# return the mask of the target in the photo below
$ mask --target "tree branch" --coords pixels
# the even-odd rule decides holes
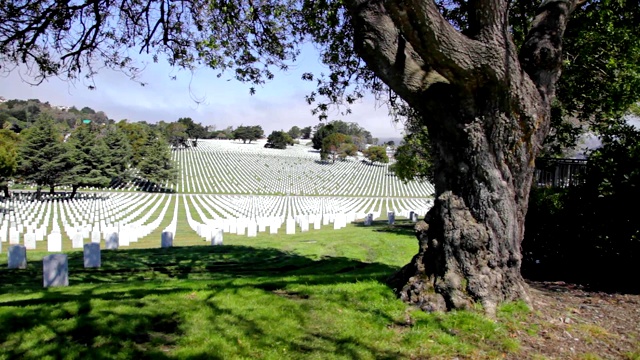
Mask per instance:
[[[562,41],[570,13],[582,2],[577,0],[544,0],[538,9],[530,30],[520,51],[520,62],[524,71],[528,74],[538,89],[544,101],[548,103],[555,97],[555,84],[560,76],[562,61]]]
[[[509,5],[507,0],[471,0],[468,7],[469,31],[464,33],[473,38],[486,42],[497,41],[503,43],[503,38],[504,28],[508,22],[507,18],[509,10]]]
[[[393,20],[395,24],[422,59],[426,63],[445,77],[449,82],[455,82],[469,78],[470,73],[476,68],[476,62],[486,51],[482,43],[473,40],[463,35],[457,30],[443,17],[433,0],[390,0],[384,4],[388,9],[388,14]]]
[[[373,72],[398,95],[414,107],[419,108],[421,101],[419,97],[432,83],[448,81],[426,64],[403,35],[398,31],[394,22],[380,1],[366,1],[354,1],[348,4],[349,13],[353,20],[355,50]]]

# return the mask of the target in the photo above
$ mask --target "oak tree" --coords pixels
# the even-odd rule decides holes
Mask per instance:
[[[563,60],[563,40],[570,17],[585,0],[544,0],[533,10],[531,2],[498,0],[317,0],[214,1],[194,0],[171,2],[152,0],[135,1],[83,0],[75,2],[6,0],[0,10],[0,60],[3,66],[25,62],[36,83],[49,76],[76,77],[94,72],[98,66],[116,68],[135,76],[140,68],[129,55],[130,49],[150,54],[155,60],[164,55],[170,64],[188,68],[203,64],[221,71],[232,70],[236,79],[259,86],[273,77],[273,69],[287,69],[306,41],[313,40],[330,72],[325,76],[305,73],[304,79],[317,81],[318,88],[305,99],[316,105],[315,112],[324,120],[331,104],[351,104],[370,90],[389,103],[394,114],[410,107],[420,125],[427,127],[433,156],[435,204],[418,228],[419,252],[390,283],[402,298],[428,310],[466,308],[479,302],[490,315],[501,301],[528,299],[527,287],[520,273],[524,221],[535,160],[551,127],[551,109]],[[596,26],[600,16],[608,16],[600,9],[613,3],[623,4],[621,12],[612,14],[613,21],[624,21],[628,13],[637,25],[637,2],[627,1],[589,0],[587,5],[595,16],[584,20]]]

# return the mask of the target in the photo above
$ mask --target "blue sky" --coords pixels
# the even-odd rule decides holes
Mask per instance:
[[[274,130],[288,130],[294,125],[301,127],[318,124],[317,117],[311,115],[310,107],[304,100],[304,96],[314,89],[314,83],[300,80],[302,73],[311,71],[318,74],[324,69],[318,59],[318,55],[311,47],[306,47],[299,60],[288,72],[277,72],[274,80],[256,89],[256,95],[249,95],[250,85],[237,82],[231,73],[226,73],[219,79],[216,72],[206,68],[199,69],[194,73],[175,69],[163,62],[148,64],[140,77],[141,81],[148,84],[144,87],[118,72],[103,69],[94,79],[96,90],[89,90],[86,82],[79,81],[72,83],[55,78],[49,79],[35,87],[23,81],[18,68],[5,77],[0,77],[0,95],[8,99],[22,99],[37,98],[43,101],[48,101],[53,105],[75,106],[79,108],[85,106],[104,111],[111,119],[122,120],[156,122],[160,120],[174,121],[181,117],[191,117],[194,121],[220,128],[243,125],[261,125],[267,134]],[[403,125],[393,123],[388,115],[386,107],[375,103],[373,97],[369,97],[352,107],[353,115],[342,116],[336,110],[330,118],[358,123],[372,133],[374,137],[385,138],[401,137]],[[175,75],[178,80],[170,80]]]

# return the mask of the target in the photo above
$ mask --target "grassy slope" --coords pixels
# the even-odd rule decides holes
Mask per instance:
[[[503,309],[504,322],[494,323],[470,312],[455,312],[447,314],[428,314],[413,310],[398,300],[383,280],[408,261],[417,249],[410,226],[389,227],[378,222],[373,228],[351,225],[339,231],[326,229],[286,236],[261,234],[257,239],[225,234],[225,247],[197,246],[103,251],[102,269],[82,269],[82,252],[69,252],[70,287],[42,289],[41,261],[44,252],[30,252],[28,270],[6,270],[6,254],[0,255],[0,358],[204,358],[213,359],[256,358],[275,359],[290,358],[319,359],[342,358],[450,358],[455,357],[494,358],[518,349],[509,335],[510,329],[527,312],[516,304]],[[138,246],[157,247],[158,237],[142,239]],[[206,244],[192,235],[175,243]]]

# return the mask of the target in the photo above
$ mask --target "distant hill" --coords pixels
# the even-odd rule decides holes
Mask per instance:
[[[33,124],[40,114],[44,113],[48,114],[53,118],[63,131],[71,129],[86,119],[90,120],[96,124],[106,124],[110,122],[108,116],[102,111],[96,111],[88,107],[84,107],[80,110],[73,106],[72,107],[52,105],[47,102],[42,102],[38,99],[21,100],[19,99],[5,100],[3,97],[0,101],[0,127],[10,129],[16,132],[20,132]]]

